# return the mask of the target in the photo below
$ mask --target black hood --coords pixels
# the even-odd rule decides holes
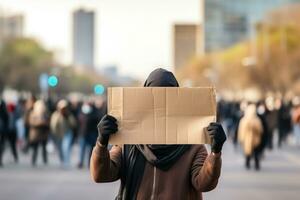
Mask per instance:
[[[161,68],[158,68],[151,72],[144,84],[144,87],[179,87],[179,85],[175,77],[172,72],[166,70]]]

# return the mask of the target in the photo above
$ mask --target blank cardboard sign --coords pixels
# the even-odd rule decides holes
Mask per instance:
[[[114,144],[210,144],[210,137],[203,132],[203,128],[207,126],[211,122],[216,121],[216,108],[215,89],[211,87],[199,88],[156,87],[113,87],[108,89],[108,113],[113,116],[118,120],[119,132],[110,137],[109,143]]]

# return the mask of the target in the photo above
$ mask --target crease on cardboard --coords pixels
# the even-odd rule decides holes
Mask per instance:
[[[157,127],[156,120],[155,115],[156,117],[156,110],[154,92],[152,88],[151,87],[152,101],[152,102],[154,109],[152,116],[153,116],[154,128],[154,130],[152,132],[152,137],[153,135],[155,142],[157,139],[157,135],[156,137],[155,131]]]
[[[111,137],[111,144],[136,144],[141,143],[145,144],[149,143],[156,144],[191,144],[210,143],[210,139],[208,135],[204,134],[199,128],[216,119],[215,96],[215,90],[211,87],[205,88],[172,88],[108,88],[108,104],[109,114],[118,115],[120,126],[119,132]],[[125,100],[125,96],[128,98],[133,95],[133,100]],[[142,101],[143,95],[147,98],[145,103]],[[203,102],[197,101],[203,97]],[[184,99],[187,99],[187,102],[183,103]],[[146,109],[140,111],[139,108]],[[121,104],[116,106],[116,103]],[[138,106],[137,109],[134,105]],[[132,113],[130,109],[133,109]],[[183,115],[181,117],[181,111]]]

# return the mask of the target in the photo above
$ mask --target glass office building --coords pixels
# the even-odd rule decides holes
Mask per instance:
[[[255,36],[255,24],[259,21],[263,19],[265,15],[274,9],[277,9],[283,6],[294,3],[300,3],[300,0],[203,0],[204,18],[204,51],[209,52],[221,50],[225,49],[243,40],[248,39]]]

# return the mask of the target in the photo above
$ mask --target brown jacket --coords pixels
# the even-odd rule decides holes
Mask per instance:
[[[173,166],[167,171],[160,170],[154,167],[150,164],[146,163],[144,174],[142,180],[137,196],[137,200],[183,200],[202,200],[202,192],[206,192],[215,188],[218,182],[218,179],[220,175],[221,165],[221,159],[220,155],[212,154],[208,155],[204,145],[193,145],[188,151],[184,153],[174,166]],[[93,150],[90,167],[91,169],[91,175],[95,182],[110,182],[118,180],[120,177],[121,161],[122,148],[118,146],[113,146],[111,150],[109,151],[104,147],[97,143]]]
[[[252,105],[249,105],[245,112],[245,115],[240,121],[238,129],[238,138],[242,145],[245,155],[249,155],[248,156],[252,154],[255,148],[256,148],[260,145],[263,132],[263,127],[261,121],[257,115],[256,112],[256,107]]]
[[[42,116],[36,115],[32,112],[29,115],[29,124],[30,128],[29,135],[29,140],[31,143],[42,142],[47,141],[49,133],[50,128],[49,127],[49,118],[48,114],[40,115]]]

